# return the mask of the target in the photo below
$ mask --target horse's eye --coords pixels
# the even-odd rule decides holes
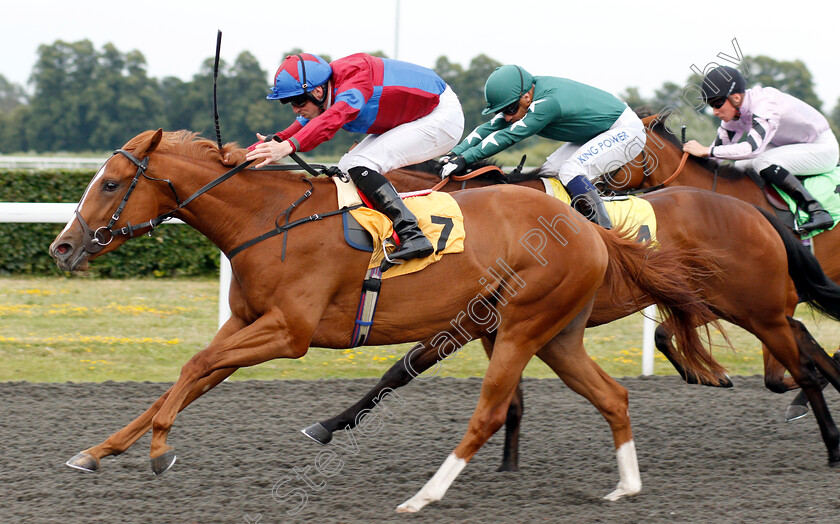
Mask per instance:
[[[113,181],[106,181],[103,186],[103,190],[109,192],[117,191],[116,190],[119,185],[117,182]]]

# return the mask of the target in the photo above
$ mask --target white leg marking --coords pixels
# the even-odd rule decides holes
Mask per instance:
[[[642,486],[634,441],[630,440],[619,447],[616,451],[620,480],[615,490],[604,497],[606,500],[614,501],[626,496],[634,495],[640,492]]]
[[[441,500],[448,489],[466,465],[466,460],[456,457],[453,452],[447,458],[436,473],[433,476],[413,497],[397,507],[396,511],[403,513],[413,513],[418,511],[431,502]]]

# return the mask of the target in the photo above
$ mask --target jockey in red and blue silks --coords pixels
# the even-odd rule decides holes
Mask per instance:
[[[692,140],[684,144],[684,151],[696,156],[736,161],[735,166],[742,169],[752,168],[766,180],[785,192],[809,215],[808,221],[799,227],[806,232],[832,227],[833,221],[831,216],[796,177],[826,173],[834,169],[840,157],[840,148],[826,118],[817,110],[799,99],[770,87],[754,87],[746,90],[746,79],[737,69],[727,66],[719,66],[706,75],[701,86],[702,99],[712,107],[714,115],[722,120],[716,141],[709,147]]]
[[[249,147],[248,160],[262,160],[255,167],[278,161],[293,152],[305,152],[332,138],[340,128],[369,135],[340,159],[339,168],[347,173],[375,208],[389,217],[400,240],[400,247],[389,257],[403,260],[427,256],[433,252],[433,247],[420,230],[415,216],[405,207],[395,189],[381,173],[428,160],[449,151],[463,134],[464,118],[460,103],[451,88],[434,71],[412,64],[359,53],[327,63],[316,55],[303,53],[286,57],[276,72],[274,85],[267,98],[291,104],[298,117],[288,128],[275,134],[269,142],[258,133],[259,142]]]

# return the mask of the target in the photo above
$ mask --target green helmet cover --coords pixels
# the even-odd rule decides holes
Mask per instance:
[[[524,69],[516,65],[504,65],[495,69],[488,78],[485,84],[484,91],[486,106],[482,113],[484,115],[495,113],[512,103],[529,91],[534,82],[534,77]]]

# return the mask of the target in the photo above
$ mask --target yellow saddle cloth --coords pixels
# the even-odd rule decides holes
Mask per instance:
[[[420,259],[413,259],[392,267],[383,274],[382,279],[416,272],[439,260],[445,254],[463,252],[465,235],[462,212],[453,197],[447,193],[432,192],[424,195],[406,197],[403,201],[416,216],[421,229],[435,248],[435,252],[430,256]],[[391,221],[382,213],[366,207],[361,207],[350,211],[351,215],[372,235],[374,247],[369,268],[379,267],[384,259],[382,242],[392,237],[393,229]]]
[[[609,200],[605,199],[604,203],[614,228],[629,232],[639,243],[649,240],[656,245],[656,216],[650,203],[637,197],[630,196],[619,200]],[[557,178],[542,178],[546,193],[568,204],[572,202],[567,191]]]

